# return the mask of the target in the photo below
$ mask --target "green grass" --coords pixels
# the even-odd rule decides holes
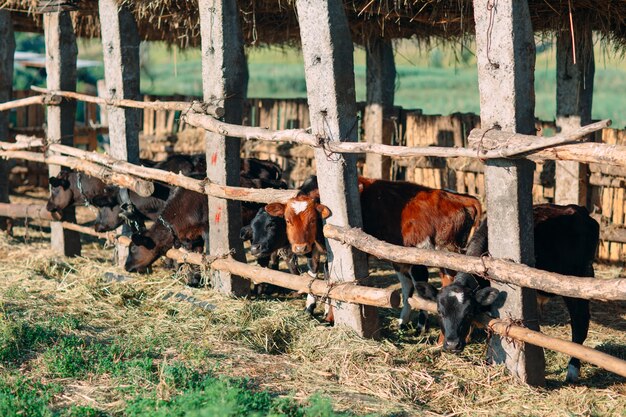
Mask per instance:
[[[330,400],[315,395],[302,405],[290,397],[281,396],[258,387],[253,380],[220,376],[202,372],[179,360],[168,362],[162,360],[162,350],[169,342],[164,338],[149,338],[121,337],[110,340],[100,340],[78,335],[84,326],[81,320],[71,315],[52,316],[38,324],[17,312],[5,314],[0,324],[0,360],[4,367],[0,372],[0,417],[103,417],[107,416],[194,417],[266,416],[313,417],[353,416],[353,414],[335,413]],[[122,411],[110,412],[86,406],[53,406],[55,397],[65,392],[62,384],[48,382],[59,378],[63,380],[88,381],[99,377],[112,378],[124,387],[117,389],[130,397]],[[24,377],[18,367],[26,363],[35,363],[40,376]]]

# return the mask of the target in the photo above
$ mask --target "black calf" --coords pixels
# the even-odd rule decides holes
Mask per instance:
[[[594,277],[593,263],[599,239],[599,226],[586,209],[575,205],[561,206],[548,204],[534,206],[535,259],[537,268],[551,272],[582,277]],[[430,285],[421,282],[415,286],[421,296],[437,301],[438,313],[445,339],[443,349],[458,352],[463,350],[473,317],[482,311],[488,310],[500,293],[497,289],[488,287],[488,281],[463,273],[459,273],[452,284],[443,288],[438,292]],[[563,297],[571,319],[572,339],[574,343],[582,344],[587,336],[590,317],[588,300],[568,297]],[[467,254],[473,256],[479,256],[487,252],[488,246],[487,238],[488,229],[486,219],[469,242]],[[580,360],[572,357],[569,362],[566,382],[575,382],[579,376]],[[538,292],[538,297],[550,297],[554,294]]]
[[[286,232],[286,224],[284,218],[272,216],[266,212],[264,208],[260,208],[249,225],[242,228],[240,234],[241,239],[245,241],[250,239],[251,243],[250,252],[252,256],[256,257],[259,264],[264,267],[270,266],[273,269],[278,269],[278,265],[279,259],[283,259],[287,263],[290,273],[295,274],[299,274],[296,258],[291,251]]]

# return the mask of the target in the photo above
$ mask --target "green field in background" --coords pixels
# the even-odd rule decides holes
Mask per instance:
[[[422,109],[425,114],[449,114],[455,112],[479,112],[478,84],[473,45],[461,46],[461,44],[420,47],[413,41],[404,41],[395,45],[397,74],[395,103],[407,109]],[[162,95],[182,94],[187,95],[201,95],[201,67],[199,49],[183,51],[158,43],[142,44],[142,69],[141,88],[144,93]],[[293,48],[247,48],[250,76],[248,97],[283,98],[306,97],[306,87],[301,52]],[[597,46],[593,114],[596,119],[611,118],[615,127],[622,128],[626,127],[626,117],[623,110],[626,106],[626,62],[608,47]],[[543,120],[553,120],[555,116],[555,49],[549,41],[542,41],[538,45],[535,79],[536,101],[536,116]],[[363,48],[355,48],[355,73],[357,100],[365,101],[365,54]],[[84,41],[80,43],[80,57],[88,59],[101,60],[101,49],[98,41]],[[103,76],[102,67],[82,71],[80,88]]]

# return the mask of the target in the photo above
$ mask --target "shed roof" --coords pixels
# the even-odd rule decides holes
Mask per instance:
[[[456,40],[464,36],[474,36],[474,25],[472,0],[343,0],[355,43],[364,44],[373,35],[392,39],[405,38]],[[626,44],[626,0],[528,0],[534,29],[539,33],[552,33],[570,28],[570,12],[573,17],[575,32],[590,28],[600,34],[602,39],[612,41],[621,48]],[[158,40],[183,47],[198,46],[200,42],[198,10],[197,2],[193,0],[117,0],[131,7],[137,19],[142,38],[146,40]],[[282,45],[299,43],[299,31],[294,0],[238,0],[244,37],[247,45]],[[0,7],[12,10],[17,31],[41,31],[42,24],[41,11],[61,7],[72,8],[76,31],[82,37],[98,37],[100,25],[97,10],[98,0],[0,0]]]

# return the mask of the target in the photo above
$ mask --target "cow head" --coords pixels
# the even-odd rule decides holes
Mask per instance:
[[[72,204],[74,197],[70,181],[70,171],[63,170],[55,177],[49,177],[50,191],[50,196],[46,205],[46,209],[51,212],[60,212]]]
[[[429,299],[437,302],[437,310],[441,328],[444,335],[443,350],[458,353],[464,349],[470,331],[472,319],[482,312],[487,311],[499,295],[499,291],[493,287],[480,288],[473,286],[471,282],[474,278],[467,274],[458,274],[453,283],[438,291],[429,284],[422,282],[415,283],[416,292],[423,298]]]
[[[318,224],[318,220],[328,218],[331,214],[330,210],[324,205],[318,203],[310,197],[301,195],[288,200],[286,204],[278,203],[274,203],[268,204],[264,210],[272,216],[285,218],[287,237],[291,245],[293,253],[299,255],[303,255],[311,252],[316,242]]]
[[[264,208],[260,208],[251,222],[249,226],[246,226],[241,229],[240,236],[243,240],[251,240],[251,245],[250,254],[256,257],[264,257],[269,256],[275,251],[284,247],[289,243],[287,238],[286,223],[284,218],[270,215]]]
[[[131,272],[145,273],[148,269],[159,257],[162,251],[162,247],[158,242],[160,240],[153,236],[150,230],[140,232],[132,234],[132,242],[129,247],[129,253],[125,263],[125,267],[126,271]]]

